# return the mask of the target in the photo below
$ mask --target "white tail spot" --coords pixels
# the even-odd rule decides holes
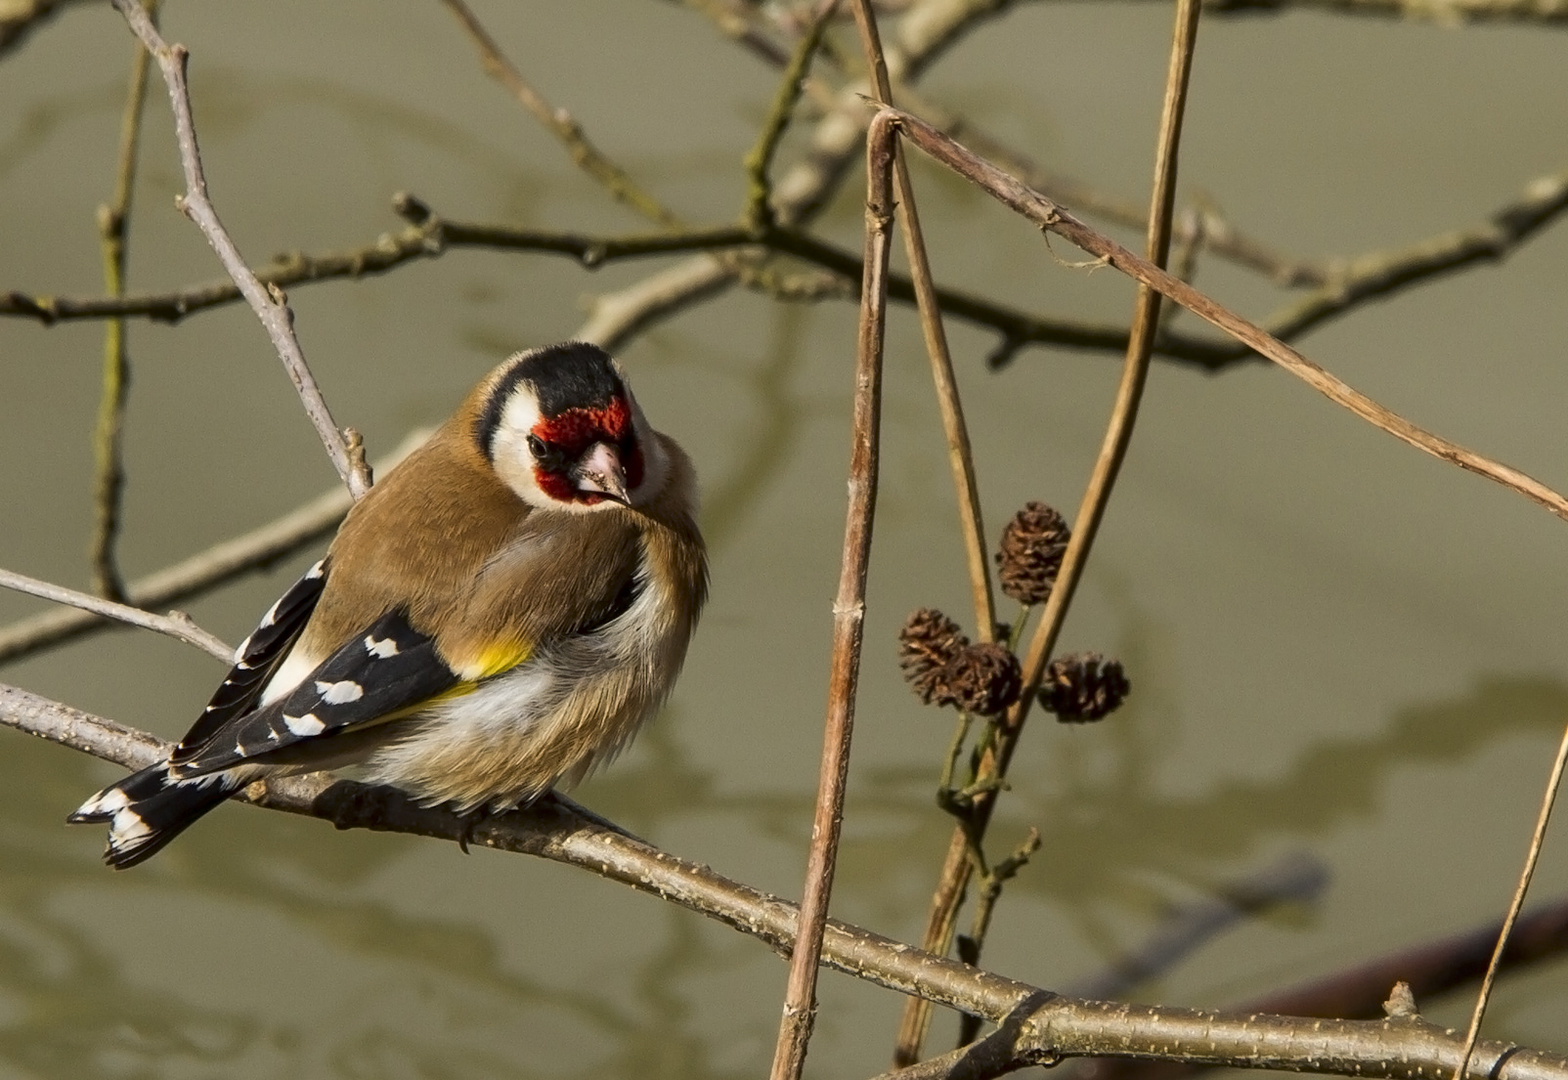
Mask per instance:
[[[372,636],[367,636],[364,640],[364,645],[368,653],[380,659],[386,659],[399,654],[399,650],[396,642],[393,638],[376,639]]]
[[[299,717],[293,717],[285,714],[283,718],[285,725],[291,733],[299,737],[310,737],[319,734],[324,730],[326,725],[313,714],[309,714]]]
[[[341,704],[356,701],[363,697],[364,692],[361,685],[351,680],[344,680],[332,683],[320,681],[315,682],[315,688],[326,704]]]

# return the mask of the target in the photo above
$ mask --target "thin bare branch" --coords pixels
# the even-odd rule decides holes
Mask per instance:
[[[937,956],[842,922],[830,919],[823,943],[822,960],[831,968],[897,992],[927,995],[940,1004],[982,1016],[999,1025],[1005,1045],[1000,1061],[1015,1068],[1083,1055],[1147,1058],[1405,1080],[1424,1080],[1450,1069],[1463,1050],[1459,1037],[1413,1017],[1358,1022],[1090,1002],[1066,997]],[[453,842],[469,834],[473,843],[573,865],[714,919],[789,954],[799,913],[794,906],[647,844],[561,796],[550,795],[526,809],[474,821],[439,808],[424,808],[392,788],[366,786],[317,774],[252,785],[240,798],[265,807],[325,819],[337,827],[421,835]],[[0,684],[0,724],[135,769],[166,756],[171,744],[16,688]],[[1568,1080],[1568,1057],[1483,1040],[1467,1075],[1477,1080]],[[1000,1071],[930,1075],[1000,1075]]]
[[[1542,799],[1522,870],[1479,990],[1466,1035],[1464,1051],[1454,1069],[1453,1080],[1462,1080],[1470,1063],[1493,988],[1512,932],[1521,912],[1536,867],[1568,759],[1568,728],[1565,728]]]
[[[172,612],[167,616],[160,616],[126,605],[5,570],[0,570],[0,587],[29,594],[86,611],[102,617],[130,625],[162,633],[199,648],[226,662],[233,661],[233,649],[213,635],[202,629],[182,613]]]
[[[1425,282],[1479,263],[1500,261],[1568,210],[1568,169],[1530,181],[1518,197],[1498,208],[1485,220],[1473,226],[1444,233],[1404,248],[1367,253],[1344,261],[1329,263],[1327,279],[1322,286],[1267,318],[1263,324],[1274,337],[1292,338],[1365,302],[1397,292],[1417,282]]]
[[[1018,700],[1008,711],[982,756],[976,771],[976,781],[992,782],[1005,776],[1031,704],[1079,580],[1130,441],[1146,379],[1159,314],[1159,294],[1146,287],[1140,289],[1115,405],[1063,559],[1024,663],[1024,688]],[[1179,0],[1157,148],[1147,242],[1150,259],[1163,264],[1169,251],[1178,146],[1199,10],[1197,0]],[[955,828],[931,904],[923,945],[939,955],[949,948],[975,862],[967,854],[985,836],[999,792],[995,790],[976,796],[964,821]],[[931,1007],[910,1001],[905,1007],[894,1052],[894,1065],[910,1065],[919,1060]],[[976,960],[984,941],[975,938],[970,945]],[[989,919],[976,921],[982,932]]]
[[[865,599],[878,477],[882,369],[888,265],[894,216],[891,177],[895,135],[890,126],[873,124],[867,140],[867,192],[864,275],[857,344],[848,509],[839,588],[833,609],[834,625],[829,698],[814,820],[796,947],[792,955],[780,1030],[771,1071],[772,1080],[799,1080],[815,1016],[815,987],[840,834],[854,720],[865,612]]]
[[[748,182],[748,199],[744,219],[753,230],[766,230],[777,221],[771,203],[771,169],[774,156],[792,118],[802,92],[811,61],[819,46],[837,0],[825,0],[818,8],[785,67],[783,76],[754,146],[747,154],[744,161]]]
[[[127,584],[128,603],[142,609],[156,608],[202,594],[245,573],[269,566],[333,532],[353,503],[345,488],[337,486],[271,522]],[[29,655],[41,649],[120,624],[86,610],[73,608],[41,613],[0,628],[0,663]],[[392,453],[375,464],[380,471],[390,468],[429,437],[428,428],[412,432]]]
[[[622,259],[703,251],[730,252],[752,246],[790,255],[857,282],[861,273],[860,257],[810,236],[796,227],[781,226],[763,234],[733,224],[678,233],[605,237],[444,220],[406,193],[393,200],[399,212],[417,223],[363,248],[313,255],[297,252],[255,272],[262,283],[284,287],[384,273],[412,261],[438,257],[450,249],[473,248],[545,252],[571,256],[589,270]],[[1332,283],[1301,298],[1262,324],[1276,338],[1291,338],[1368,303],[1481,262],[1502,260],[1561,216],[1568,207],[1568,171],[1531,181],[1521,197],[1504,205],[1485,222],[1390,252],[1373,252],[1334,264]],[[1026,345],[1048,345],[1093,351],[1125,351],[1129,335],[1124,327],[1036,316],[948,287],[936,287],[943,312],[995,331],[1001,340],[991,366],[1006,364]],[[226,281],[122,298],[73,298],[13,291],[0,294],[0,315],[35,319],[43,324],[124,315],[174,322],[190,314],[241,299],[237,286]],[[657,278],[599,298],[594,305],[615,316],[598,326],[607,339],[618,339],[720,291],[748,273],[744,265],[717,264],[708,255],[657,273]],[[1214,371],[1259,358],[1247,344],[1163,330],[1156,339],[1156,354]],[[915,302],[914,284],[905,274],[889,273],[889,299]],[[854,289],[795,292],[770,288],[772,294],[789,300],[855,294]],[[1224,226],[1211,213],[1203,218],[1205,230]],[[781,219],[793,215],[777,197]]]
[[[410,262],[436,258],[449,250],[470,248],[543,252],[570,256],[589,269],[626,259],[730,248],[759,243],[751,231],[731,225],[673,233],[603,236],[451,221],[441,217],[415,196],[400,192],[393,200],[394,209],[413,224],[361,248],[318,254],[291,252],[254,272],[262,285],[286,288],[328,280],[360,278],[384,273]],[[231,280],[190,286],[170,292],[134,295],[123,298],[73,298],[12,292],[0,295],[0,315],[28,317],[46,324],[119,315],[148,317],[159,321],[176,322],[190,314],[243,299],[240,290]],[[845,253],[848,263],[858,266],[858,257]]]
[[[199,228],[266,329],[333,464],[354,498],[361,498],[369,489],[369,478],[355,471],[341,430],[334,421],[305,360],[294,330],[292,312],[280,287],[264,287],[251,270],[219,220],[208,196],[185,75],[188,52],[183,45],[166,43],[138,0],[111,0],[136,35],[158,63],[169,92],[187,190],[176,204]]]
[[[1243,16],[1284,11],[1298,8],[1317,9],[1346,15],[1404,19],[1414,22],[1433,22],[1446,26],[1500,22],[1537,23],[1550,26],[1568,24],[1568,7],[1559,0],[1216,0],[1210,0],[1204,7],[1215,15],[1235,14]]]
[[[903,155],[898,153],[894,160],[898,212],[911,272],[910,276],[937,395],[959,511],[960,528],[965,550],[977,639],[985,644],[994,641],[996,622],[995,602],[987,556],[984,522],[972,450],[941,313],[941,299],[933,278],[912,185]],[[857,0],[855,11],[867,63],[878,99],[889,105],[893,104],[891,83],[877,25],[866,0]]]
[[[796,226],[809,220],[825,206],[861,150],[869,118],[863,104],[864,83],[846,86],[814,126],[803,158],[774,180],[772,203],[778,222]],[[669,317],[702,299],[715,295],[733,284],[743,267],[718,263],[712,256],[699,256],[659,276],[658,283],[638,284],[599,299],[602,306],[619,314],[619,325],[642,327],[658,319]],[[900,81],[915,79],[927,57],[948,46],[997,10],[997,0],[921,0],[911,5],[900,25],[899,39],[888,48],[888,64]],[[910,300],[913,293],[899,297],[895,280],[890,282],[890,296]],[[1110,327],[1110,337],[1125,342],[1125,333]],[[673,287],[683,280],[690,291],[683,295]],[[602,323],[593,328],[607,331],[616,327]],[[850,277],[859,281],[860,272],[857,268]],[[4,297],[0,295],[0,313],[4,312]]]
[[[614,198],[646,217],[673,229],[682,227],[680,219],[651,195],[641,189],[629,175],[594,146],[567,109],[554,107],[525,80],[463,0],[442,0],[462,25],[479,52],[481,63],[487,73],[505,86],[530,113],[565,146],[574,163],[609,191]]]
[[[904,107],[991,160],[1057,202],[1073,207],[1076,212],[1146,232],[1149,224],[1147,208],[1066,175],[1048,171],[1025,154],[976,125],[969,119],[923,96],[901,91]],[[1328,271],[1322,263],[1289,257],[1232,225],[1216,210],[1208,207],[1189,224],[1178,219],[1173,225],[1173,240],[1197,247],[1260,274],[1279,287],[1322,286],[1328,281]]]
[[[900,112],[898,117],[908,138],[937,160],[962,174],[1044,230],[1061,235],[1098,259],[1175,301],[1293,374],[1331,400],[1406,443],[1467,470],[1482,475],[1568,519],[1568,499],[1526,474],[1466,449],[1422,429],[1365,396],[1271,335],[1092,229],[1059,206],[914,117]]]
[[[124,603],[125,591],[115,552],[125,478],[122,455],[122,431],[130,378],[125,319],[113,318],[105,324],[104,361],[100,402],[94,433],[95,468],[94,487],[95,525],[89,548],[89,560],[95,590],[107,599]],[[97,217],[103,259],[106,293],[112,297],[124,296],[127,259],[126,247],[142,116],[148,81],[149,53],[138,45],[135,51],[121,124],[114,193],[110,202],[99,206]],[[148,0],[149,17],[156,19],[156,0]]]

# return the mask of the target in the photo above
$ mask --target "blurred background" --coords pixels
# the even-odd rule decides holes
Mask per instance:
[[[984,960],[991,970],[1056,989],[1098,972],[1163,926],[1169,914],[1298,851],[1327,867],[1321,895],[1246,920],[1129,994],[1136,1000],[1216,1008],[1501,917],[1568,708],[1566,525],[1521,497],[1404,447],[1262,362],[1211,373],[1157,359],[1133,446],[1060,646],[1119,656],[1134,685],[1127,706],[1101,724],[1069,728],[1036,711],[990,836],[1001,853],[1038,826],[1044,846],[1002,895]],[[527,859],[226,806],[143,868],[118,876],[100,866],[101,830],[64,828],[62,818],[116,769],[12,731],[0,731],[0,1077],[756,1077],[771,1058],[786,968],[760,943],[583,872]],[[620,761],[577,791],[581,802],[670,851],[787,898],[799,895],[820,749],[831,615],[843,530],[855,307],[842,299],[789,304],[739,287],[638,333],[618,349],[648,415],[697,461],[714,594],[672,704]],[[1563,30],[1529,23],[1445,26],[1304,11],[1209,18],[1200,31],[1178,205],[1209,208],[1293,258],[1329,261],[1402,246],[1477,223],[1568,161]],[[617,235],[651,227],[612,201],[483,70],[457,22],[438,3],[170,2],[161,15],[168,39],[189,45],[197,126],[216,209],[254,266],[281,252],[357,249],[402,226],[389,200],[406,189],[451,219]],[[928,368],[911,309],[890,317],[883,460],[859,715],[834,915],[917,942],[951,825],[932,800],[952,718],[917,703],[898,676],[895,632],[915,606],[972,621],[951,483]],[[122,567],[132,580],[269,521],[335,485],[336,479],[254,314],[234,304],[171,325],[132,320]],[[779,76],[694,5],[628,0],[491,3],[474,8],[520,71],[647,189],[693,224],[731,222],[745,204],[742,166]],[[1415,422],[1565,488],[1562,415],[1568,395],[1568,234],[1559,224],[1508,257],[1359,308],[1296,342],[1313,359]],[[511,351],[572,336],[593,297],[627,287],[674,260],[619,263],[593,272],[549,255],[459,250],[373,278],[292,288],[299,337],[339,421],[362,430],[372,459],[446,415],[473,381]],[[1032,3],[979,22],[924,74],[920,91],[1048,168],[1138,205],[1146,202],[1172,16],[1166,4]],[[133,39],[108,5],[73,5],[0,57],[0,291],[92,297],[104,291],[94,209],[110,198]],[[0,567],[85,587],[103,324],[0,318]],[[949,329],[975,446],[989,539],[1030,498],[1074,514],[1115,392],[1119,354],[1032,347],[988,372],[995,335],[952,320]],[[1027,224],[918,158],[912,166],[938,279],[1027,311],[1106,324],[1127,320],[1134,289],[1115,272],[1064,269]],[[142,631],[115,630],[5,664],[0,680],[172,739],[184,730],[223,671],[197,650]],[[130,290],[160,291],[223,276],[199,232],[172,208],[181,183],[165,94],[153,75],[130,238]],[[886,1067],[901,998],[828,973],[809,1068],[815,1076],[865,1077]],[[1568,966],[1558,961],[1503,980],[1486,1033],[1568,1051]],[[239,640],[321,545],[179,606],[230,643]],[[1206,255],[1196,284],[1254,319],[1291,299],[1259,275]],[[815,232],[858,252],[864,187],[859,154]],[[1568,890],[1568,857],[1551,837],[1532,895],[1543,902]],[[787,10],[733,8],[787,47]],[[1471,996],[1421,1003],[1434,1020],[1460,1023]],[[806,150],[810,110],[779,152],[782,171]],[[0,625],[48,606],[5,592]],[[942,1015],[927,1049],[947,1049],[957,1025]],[[832,33],[853,63],[852,29]]]

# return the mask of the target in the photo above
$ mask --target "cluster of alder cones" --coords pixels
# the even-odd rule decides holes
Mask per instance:
[[[934,608],[922,608],[911,614],[900,632],[900,666],[917,695],[924,703],[954,707],[974,715],[997,716],[1017,702],[1022,690],[1022,673],[1018,658],[1000,643],[971,643],[954,621]],[[1007,523],[996,555],[1002,591],[1027,606],[1044,603],[1053,589],[1071,533],[1059,512],[1040,502],[1030,502]],[[1057,657],[1047,666],[1039,693],[1040,704],[1066,723],[1100,720],[1121,705],[1131,687],[1121,664],[1092,652]]]

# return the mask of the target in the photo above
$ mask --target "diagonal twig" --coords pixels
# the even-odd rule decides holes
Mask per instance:
[[[1537,503],[1568,520],[1568,498],[1520,471],[1473,452],[1421,428],[1367,397],[1267,332],[1079,221],[1063,208],[972,153],[914,116],[894,110],[906,137],[935,159],[981,186],[987,192],[1046,231],[1057,233],[1103,262],[1163,294],[1299,378],[1331,400],[1402,441],[1436,457],[1483,476]]]
[[[651,195],[639,188],[629,175],[594,146],[577,122],[566,109],[554,107],[523,77],[463,0],[441,0],[458,20],[477,48],[484,70],[508,89],[528,111],[562,143],[575,163],[610,192],[614,198],[646,217],[673,229],[681,227],[680,219]]]
[[[177,207],[198,226],[240,291],[261,320],[335,468],[356,500],[368,491],[372,481],[362,456],[352,452],[350,439],[338,428],[307,364],[293,328],[293,315],[280,288],[265,288],[250,269],[220,221],[208,197],[185,75],[188,52],[182,44],[170,45],[163,39],[138,0],[111,0],[135,34],[158,63],[169,92],[187,191],[177,199]]]
[[[941,313],[941,297],[934,283],[913,190],[904,156],[900,153],[893,158],[897,207],[910,267],[911,283],[933,376],[956,495],[978,640],[984,644],[994,641],[996,624],[995,601],[987,559],[984,525],[972,450]],[[876,22],[865,0],[856,0],[855,13],[875,93],[882,103],[893,105],[891,81]]]
[[[1494,984],[1512,932],[1518,919],[1535,870],[1568,759],[1568,728],[1565,728],[1542,799],[1522,870],[1487,966],[1467,1030],[1463,1053],[1454,1069],[1453,1080],[1461,1080],[1465,1076],[1479,1038],[1480,1030]]]

